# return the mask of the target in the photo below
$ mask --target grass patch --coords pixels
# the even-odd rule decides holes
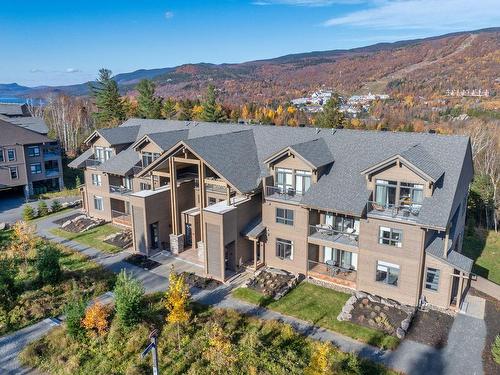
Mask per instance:
[[[48,192],[40,194],[34,196],[35,199],[49,199],[74,196],[77,197],[81,196],[78,188],[66,189],[68,188],[64,188],[60,191]]]
[[[472,231],[467,231],[464,239],[463,254],[471,258],[476,260],[472,271],[477,274],[500,285],[500,233],[497,233],[493,230],[487,230],[479,228],[476,228]]]
[[[13,234],[13,230],[12,229],[9,229],[5,230],[0,230],[0,249],[2,249],[6,246],[7,246],[10,241]]]
[[[311,354],[315,352],[316,342],[299,334],[288,325],[274,321],[266,321],[244,316],[232,310],[212,309],[195,304],[191,305],[191,321],[181,328],[179,341],[176,327],[165,323],[165,312],[161,294],[145,297],[141,322],[131,329],[125,330],[113,319],[109,331],[101,338],[88,338],[78,341],[68,338],[64,326],[56,328],[40,339],[28,345],[20,355],[20,359],[23,364],[50,374],[151,374],[150,357],[140,360],[140,354],[149,342],[148,335],[153,327],[159,330],[158,348],[160,373],[173,375],[184,374],[210,375],[208,374],[302,375],[311,361]],[[395,375],[396,373],[381,366],[359,358],[352,354],[343,353],[331,345],[327,354],[329,368],[328,373],[343,375],[352,374]]]
[[[340,322],[336,319],[346,301],[351,295],[318,286],[307,282],[303,282],[278,301],[271,300],[260,293],[246,288],[241,288],[237,289],[233,292],[233,296],[248,302],[260,305],[284,314],[301,319],[369,344],[383,348],[393,349],[399,344],[399,340],[395,337],[386,334],[380,331],[348,322]]]
[[[103,242],[103,239],[107,236],[121,231],[121,229],[111,224],[105,224],[81,233],[75,233],[66,231],[60,228],[55,228],[49,231],[54,235],[86,245],[107,253],[116,253],[122,251],[123,249],[113,245]]]

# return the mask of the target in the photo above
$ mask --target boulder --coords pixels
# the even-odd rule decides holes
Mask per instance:
[[[69,207],[69,203],[67,202],[63,202],[61,205],[61,207],[62,209],[67,208]]]
[[[356,290],[355,295],[357,299],[362,299],[367,297],[367,294],[361,291],[357,291]]]
[[[365,306],[369,304],[369,300],[367,298],[363,298],[362,300],[362,304],[365,305]]]
[[[401,328],[406,332],[408,331],[411,321],[411,319],[407,318],[405,319],[401,322]]]
[[[349,314],[351,313],[354,308],[354,306],[349,304],[347,304],[343,306],[342,311],[343,312]]]
[[[374,308],[375,311],[380,312],[381,311],[381,307],[379,305],[375,305]]]
[[[380,297],[373,295],[368,295],[368,298],[371,302],[380,303],[381,301]]]
[[[398,339],[404,339],[406,334],[404,330],[400,327],[399,326],[396,330],[396,335]]]
[[[356,303],[357,299],[356,296],[351,296],[346,302],[346,304],[354,305],[352,304]]]
[[[387,317],[387,316],[384,312],[380,312],[379,315],[382,319],[388,318]]]
[[[2,222],[0,222],[0,230],[3,230],[8,229],[8,223]]]
[[[347,321],[351,319],[352,317],[352,315],[348,313],[342,312],[337,316],[337,320],[340,321]]]

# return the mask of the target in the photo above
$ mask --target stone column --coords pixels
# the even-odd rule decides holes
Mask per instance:
[[[184,234],[172,234],[174,233],[170,234],[170,251],[174,254],[178,254],[182,252],[184,248]]]

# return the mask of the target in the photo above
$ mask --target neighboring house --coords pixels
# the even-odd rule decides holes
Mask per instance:
[[[72,167],[85,169],[85,186],[82,190],[84,206],[89,215],[102,218],[132,228],[136,251],[150,256],[162,248],[200,264],[209,276],[224,281],[243,269],[256,270],[265,265],[303,274],[308,277],[393,299],[408,305],[417,305],[422,298],[441,308],[459,307],[466,284],[471,274],[472,260],[461,254],[468,189],[473,173],[470,141],[467,137],[417,133],[401,133],[264,126],[130,119],[119,127],[95,131],[86,141],[89,149],[71,163]]]
[[[0,104],[0,191],[17,189],[23,191],[25,197],[35,194],[63,188],[63,181],[61,151],[58,142],[47,137],[48,129],[43,119],[30,117],[24,105],[16,104]]]

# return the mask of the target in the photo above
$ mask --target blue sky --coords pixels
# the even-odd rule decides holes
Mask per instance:
[[[216,63],[237,62],[274,57],[290,53],[357,47],[383,42],[417,38],[457,31],[499,26],[500,10],[497,0],[216,0],[182,0],[178,1],[140,0],[94,0],[52,1],[14,0],[0,3],[0,33],[2,37],[0,57],[0,83],[16,82],[25,85],[54,85],[78,83],[94,79],[100,67],[107,67],[115,73],[127,72],[142,68],[168,67],[186,63],[207,62]]]

